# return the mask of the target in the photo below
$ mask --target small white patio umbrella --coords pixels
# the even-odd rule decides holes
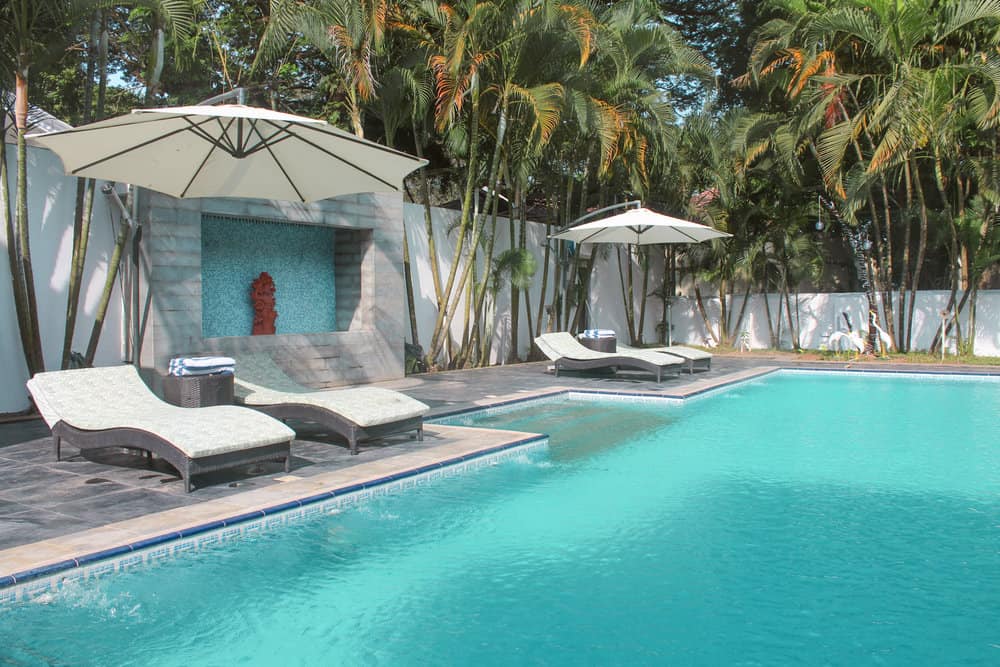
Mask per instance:
[[[307,202],[349,193],[401,191],[403,178],[426,161],[341,131],[319,120],[242,105],[199,106],[136,110],[130,114],[63,131],[31,135],[37,143],[59,154],[67,174],[127,183],[179,197],[245,197]]]
[[[658,213],[645,208],[635,208],[606,218],[580,224],[552,235],[549,237],[581,243],[622,243],[640,245],[665,244],[684,244],[697,243],[715,238],[729,237],[732,235],[707,226]],[[669,323],[670,317],[670,301],[666,300],[666,318]],[[671,333],[668,325],[666,333],[667,345],[671,344]]]
[[[640,245],[655,244],[679,244],[696,243],[715,238],[727,237],[732,235],[707,226],[661,214],[645,208],[635,208],[610,217],[581,224],[552,235],[551,238],[561,239],[581,243],[624,243]]]

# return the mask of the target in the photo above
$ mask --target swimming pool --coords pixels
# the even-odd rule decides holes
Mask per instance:
[[[0,657],[15,664],[615,664],[996,664],[1000,656],[1000,382],[984,380],[783,373],[684,403],[632,403],[599,398],[560,398],[475,418],[475,425],[548,432],[551,446],[508,462],[383,498],[344,511],[130,573],[73,586],[33,602],[0,608]]]

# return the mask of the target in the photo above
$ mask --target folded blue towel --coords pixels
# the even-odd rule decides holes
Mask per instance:
[[[606,329],[587,329],[582,332],[581,337],[588,338],[605,338],[616,337],[616,333],[614,330]]]
[[[227,357],[182,357],[169,360],[168,374],[178,376],[206,375],[213,374],[234,373],[235,365],[234,359]]]

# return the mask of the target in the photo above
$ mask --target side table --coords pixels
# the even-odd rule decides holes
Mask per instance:
[[[589,337],[578,336],[578,341],[586,348],[596,351],[608,353],[614,353],[617,351],[616,336],[604,336],[595,338]]]
[[[205,407],[219,405],[233,405],[234,387],[234,374],[223,374],[180,376],[168,375],[164,377],[163,384],[164,397],[167,402],[180,407]]]

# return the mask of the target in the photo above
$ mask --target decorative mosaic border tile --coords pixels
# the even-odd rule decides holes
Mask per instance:
[[[0,605],[30,600],[38,596],[56,592],[65,586],[152,565],[188,552],[196,552],[234,541],[288,524],[308,520],[341,509],[361,504],[373,498],[393,494],[437,480],[464,474],[482,468],[517,459],[529,452],[548,446],[548,436],[533,436],[369,481],[339,488],[269,508],[167,534],[67,560],[62,562],[0,578]]]

